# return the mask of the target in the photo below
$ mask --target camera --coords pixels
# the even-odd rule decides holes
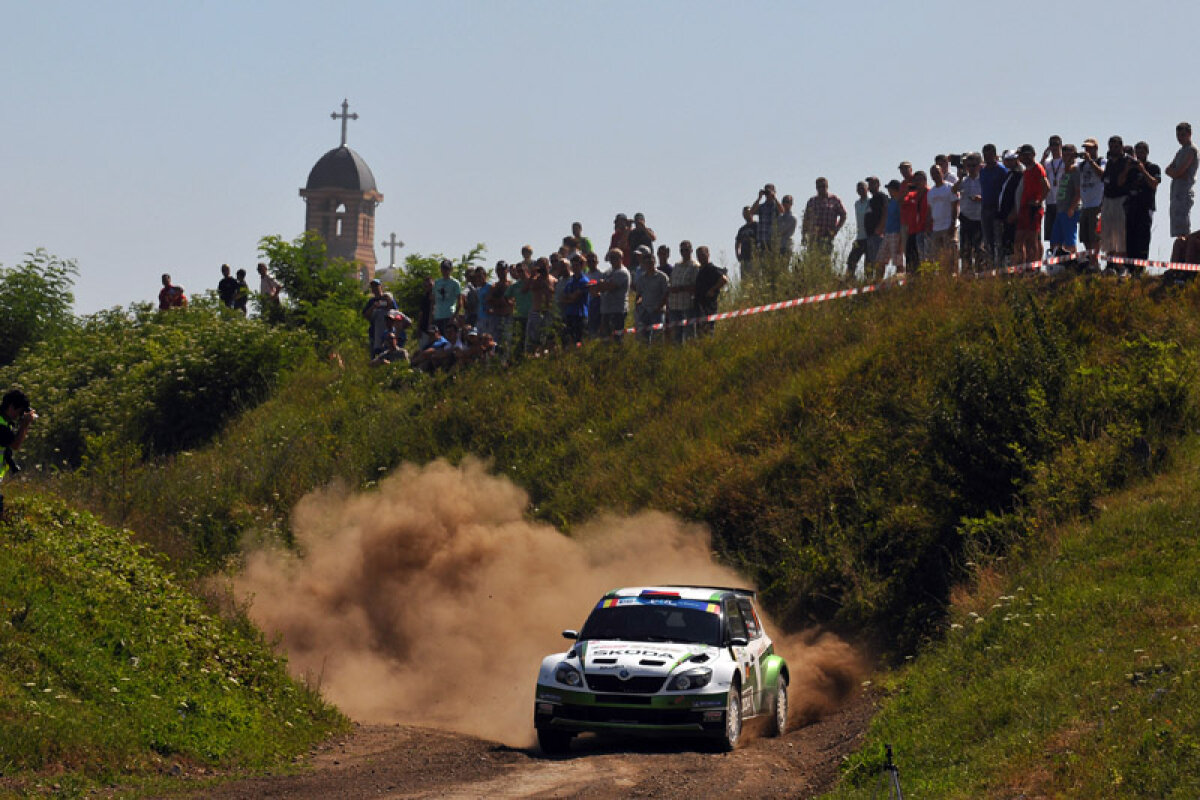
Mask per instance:
[[[962,156],[959,154],[951,154],[948,156],[948,160],[951,166],[958,168],[962,166]]]

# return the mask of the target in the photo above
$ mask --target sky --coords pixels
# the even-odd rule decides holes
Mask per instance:
[[[767,181],[804,203],[821,175],[850,208],[856,182],[873,173],[890,180],[902,159],[927,169],[935,154],[1034,143],[1040,152],[1051,133],[1077,144],[1088,136],[1148,141],[1152,160],[1164,167],[1175,154],[1175,123],[1196,118],[1194,53],[1179,32],[1200,28],[1200,4],[1188,2],[1057,4],[1018,0],[1003,5],[963,2],[803,2],[422,0],[315,2],[311,0],[1,1],[5,22],[0,58],[5,143],[0,201],[0,264],[11,268],[37,247],[77,262],[76,309],[80,314],[155,298],[165,271],[192,294],[216,287],[221,263],[253,270],[262,236],[297,237],[304,227],[304,204],[298,193],[315,161],[340,143],[340,123],[329,116],[350,102],[349,145],[369,164],[384,200],[377,210],[376,254],[382,268],[390,258],[381,242],[394,232],[407,253],[461,255],[482,242],[489,262],[518,259],[522,243],[548,254],[579,220],[598,247],[607,243],[615,213],[644,212],[661,242],[708,244],[716,262],[734,265],[733,240],[744,207]],[[1166,179],[1159,189],[1151,258],[1168,257]]]

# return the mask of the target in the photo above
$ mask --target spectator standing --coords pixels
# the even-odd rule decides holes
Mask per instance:
[[[1125,202],[1129,189],[1128,182],[1133,160],[1125,154],[1122,136],[1111,136],[1108,142],[1108,155],[1103,174],[1104,194],[1101,210],[1101,229],[1100,246],[1109,256],[1123,256],[1127,250],[1127,238]]]
[[[735,237],[735,252],[740,268],[740,273],[742,281],[754,278],[758,226],[754,218],[754,212],[752,206],[744,206],[742,212],[744,223],[738,230]],[[666,246],[660,246],[660,252]]]
[[[718,313],[720,291],[728,282],[726,271],[710,262],[709,247],[702,246],[697,249],[696,253],[699,264],[695,282],[695,305],[699,317],[697,325],[699,335],[710,335],[715,327],[715,321],[705,319]]]
[[[940,169],[944,183],[951,187],[955,186],[958,179],[951,171],[951,166],[948,156],[944,154],[939,154],[934,157],[934,162]]]
[[[984,145],[982,152],[984,164],[979,175],[982,199],[981,210],[982,234],[982,244],[987,260],[993,264],[999,264],[1001,260],[1001,244],[1004,220],[999,214],[1000,194],[1009,170],[998,161],[996,145],[989,143]]]
[[[524,261],[514,265],[510,271],[514,280],[506,291],[506,295],[513,301],[512,347],[510,351],[514,354],[525,352],[526,335],[529,316],[532,306],[533,295],[531,289],[531,280],[526,268]]]
[[[790,195],[785,195],[781,202],[782,210],[776,222],[776,232],[780,253],[785,257],[785,265],[790,263],[794,250],[794,237],[797,229],[798,221],[793,212],[794,198]]]
[[[593,289],[588,298],[588,313],[587,332],[590,338],[597,338],[602,335],[603,315],[601,310],[602,300],[601,294],[594,288],[603,278],[605,273],[599,268],[599,260],[595,253],[585,254],[585,262],[587,269],[585,273],[591,282]],[[615,256],[623,264],[624,254],[617,251],[610,251],[606,256],[606,260],[611,264],[611,259]]]
[[[478,269],[468,268],[465,276],[466,286],[463,296],[462,312],[466,325],[473,327],[479,323],[479,309],[480,305],[479,288],[482,282]]]
[[[433,320],[434,314],[434,288],[435,282],[433,278],[427,276],[423,282],[423,290],[418,308],[417,325],[419,333],[418,342],[418,349],[424,349],[432,340],[431,331],[436,331]]]
[[[1184,237],[1190,233],[1190,213],[1194,200],[1194,189],[1200,153],[1192,141],[1192,129],[1189,122],[1180,122],[1176,128],[1176,136],[1180,147],[1171,163],[1166,169],[1166,175],[1172,179],[1170,187],[1170,236],[1175,237]]]
[[[506,359],[511,351],[513,315],[515,303],[510,291],[513,285],[509,277],[509,267],[505,261],[499,261],[496,266],[496,280],[487,293],[487,310],[490,330],[486,332],[492,336],[500,353]]]
[[[32,409],[28,398],[22,391],[14,389],[6,393],[0,401],[0,447],[3,447],[3,455],[0,461],[0,481],[11,471],[15,473],[19,471],[13,456],[13,452],[20,449],[27,437],[29,428],[38,417],[37,413]],[[4,514],[4,499],[0,494],[0,515]]]
[[[575,241],[575,245],[578,250],[586,255],[590,253],[594,254],[594,248],[590,239],[582,234],[582,222],[574,222],[572,225],[572,236]]]
[[[866,258],[867,268],[873,271],[878,262],[879,253],[885,231],[888,201],[888,197],[882,189],[879,178],[875,175],[867,178],[867,184],[870,195],[867,213],[865,217],[865,222],[867,230],[867,243]],[[864,278],[870,279],[865,273]]]
[[[369,322],[368,335],[368,351],[372,357],[384,348],[384,338],[388,330],[388,313],[398,309],[396,302],[390,294],[383,292],[381,281],[377,279],[372,279],[369,284],[370,296],[362,310],[362,315]]]
[[[630,266],[632,252],[629,242],[631,224],[624,213],[618,213],[614,219],[614,231],[610,239],[609,250],[618,250],[623,254],[625,266]]]
[[[1098,230],[1101,208],[1104,196],[1103,174],[1106,161],[1098,155],[1098,141],[1090,137],[1083,141],[1083,151],[1080,155],[1079,174],[1081,205],[1079,225],[1079,237],[1086,251],[1090,253],[1099,250],[1099,237]]]
[[[648,227],[643,213],[639,212],[634,215],[634,226],[629,234],[628,245],[634,252],[640,246],[652,247],[657,238],[653,230]],[[628,269],[632,267],[634,262],[631,257],[626,259],[624,266]]]
[[[1126,202],[1127,253],[1132,259],[1149,259],[1153,215],[1156,209],[1156,190],[1161,181],[1161,168],[1148,160],[1149,146],[1145,141],[1138,141],[1134,147],[1135,157],[1129,180],[1129,192]],[[1139,275],[1144,269],[1140,267],[1135,267],[1130,270]]]
[[[857,198],[854,203],[854,209],[856,220],[856,226],[855,239],[847,259],[847,277],[853,279],[859,259],[864,259],[867,265],[870,260],[867,256],[868,227],[867,222],[867,215],[870,209],[870,200],[866,181],[861,181],[856,184]],[[864,275],[866,270],[864,266]]]
[[[930,212],[930,240],[929,251],[946,271],[953,273],[957,265],[956,225],[959,207],[959,199],[951,185],[947,183],[940,167],[936,163],[930,167],[930,174],[934,185],[929,190],[927,196]]]
[[[544,343],[546,329],[553,320],[554,314],[557,278],[550,274],[550,264],[547,258],[539,258],[535,263],[535,271],[531,281],[532,306],[529,315],[526,332],[526,353],[534,353],[540,350]]]
[[[628,311],[628,298],[631,282],[629,271],[625,267],[620,253],[614,252],[609,254],[608,262],[611,268],[595,286],[595,292],[600,298],[600,312],[602,316],[601,335],[606,340],[619,340],[623,332]],[[639,259],[644,259],[651,254],[649,245],[638,245],[637,252]],[[648,261],[653,262],[652,256]]]
[[[927,179],[923,170],[912,174],[910,182],[911,190],[905,195],[901,204],[901,219],[906,267],[908,272],[915,273],[921,261],[927,258],[928,234],[931,222],[927,194]]]
[[[782,205],[777,198],[774,184],[768,183],[759,191],[757,199],[751,207],[752,211],[757,217],[757,248],[763,252],[774,251],[776,239],[776,220],[783,211]]]
[[[1001,191],[998,210],[1003,223],[1000,242],[1000,264],[1011,264],[1015,248],[1016,225],[1014,220],[1010,219],[1019,206],[1024,176],[1024,167],[1015,151],[1008,150],[1004,153],[1003,162],[1007,172]]]
[[[264,307],[274,306],[280,303],[281,284],[270,274],[266,263],[260,262],[257,265],[257,271],[260,277],[260,282],[259,295]]]
[[[568,344],[581,345],[583,340],[588,314],[589,280],[584,273],[585,261],[582,255],[577,254],[570,262],[571,275],[567,282],[563,297],[563,308],[565,327],[564,342]]]
[[[654,258],[648,251],[644,251],[639,256],[641,264],[635,284],[635,323],[639,338],[648,343],[653,339],[653,326],[663,324],[670,284],[668,275],[655,267]],[[665,246],[659,248],[660,258]]]
[[[1062,138],[1058,135],[1049,136],[1047,147],[1042,154],[1041,165],[1047,177],[1048,187],[1045,203],[1044,232],[1043,238],[1047,241],[1051,240],[1056,212],[1056,201],[1059,181],[1065,168]]]
[[[486,269],[478,266],[472,273],[476,289],[477,298],[476,319],[474,323],[468,322],[463,329],[476,328],[482,333],[494,334],[493,327],[493,322],[490,312],[490,298],[493,285],[488,279],[488,273]],[[506,262],[498,261],[497,266]]]
[[[238,283],[236,279],[231,276],[231,269],[228,264],[222,264],[221,269],[222,277],[218,284],[217,289],[218,296],[222,304],[231,309],[235,307]]]
[[[670,247],[664,244],[659,246],[657,250],[657,256],[659,260],[657,268],[658,270],[669,277],[672,274],[673,266],[670,262]]]
[[[684,240],[679,245],[681,260],[674,268],[671,274],[667,307],[672,339],[677,343],[681,343],[693,335],[692,325],[695,314],[695,284],[699,266],[692,258],[693,251],[690,241]]]
[[[959,240],[963,270],[978,271],[983,264],[983,189],[981,177],[981,159],[979,153],[970,153],[963,156],[965,172],[955,188],[959,196],[960,226]]]
[[[461,283],[451,276],[453,265],[449,259],[443,259],[440,264],[441,277],[434,282],[433,290],[434,306],[434,316],[433,323],[440,333],[444,334],[445,326],[456,314],[461,312],[463,304],[463,289]]]
[[[1044,168],[1037,161],[1035,148],[1030,144],[1024,144],[1018,151],[1019,159],[1024,168],[1020,197],[1016,208],[1010,214],[1009,221],[1015,224],[1014,257],[1018,263],[1028,263],[1040,260],[1042,252],[1040,237],[1044,215],[1044,205],[1049,187]]]
[[[1076,163],[1077,151],[1073,145],[1066,145],[1061,148],[1063,164],[1062,171],[1059,177],[1055,201],[1056,213],[1055,222],[1050,239],[1050,246],[1052,255],[1075,252],[1077,248],[1077,233],[1082,199],[1080,170]]]
[[[239,268],[236,273],[236,283],[237,285],[233,309],[241,312],[245,317],[248,313],[248,303],[251,295],[251,291],[246,280],[246,270]]]
[[[803,216],[802,233],[806,247],[814,247],[824,254],[828,254],[832,249],[833,240],[840,231],[847,218],[847,213],[840,199],[835,195],[828,192],[828,183],[826,178],[820,177],[815,181],[816,195],[808,200]]]
[[[162,288],[159,293],[158,298],[160,311],[168,310],[176,308],[186,308],[188,304],[188,300],[182,287],[173,284],[170,275],[165,273],[161,276]]]
[[[887,265],[894,265],[899,273],[905,270],[904,245],[902,241],[901,202],[902,198],[900,181],[894,179],[889,182],[887,187],[889,196],[885,214],[884,231],[877,259],[880,269],[880,278],[885,277]]]

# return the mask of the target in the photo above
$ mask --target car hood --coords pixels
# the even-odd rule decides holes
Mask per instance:
[[[608,640],[593,640],[580,643],[578,648],[580,660],[586,672],[592,673],[623,670],[630,674],[667,674],[682,663],[694,661],[698,664],[711,665],[720,653],[719,648],[701,644],[687,644],[648,642],[632,642]]]

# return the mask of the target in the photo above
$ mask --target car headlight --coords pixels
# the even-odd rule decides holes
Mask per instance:
[[[684,673],[672,677],[668,683],[668,690],[675,691],[682,691],[700,688],[707,685],[712,680],[712,670],[706,667],[689,670]]]
[[[562,661],[556,668],[555,673],[555,680],[560,683],[570,686],[581,686],[583,681],[581,673],[575,667]]]

